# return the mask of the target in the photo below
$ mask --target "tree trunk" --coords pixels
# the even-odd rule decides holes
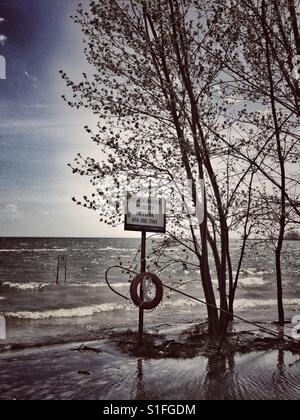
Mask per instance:
[[[284,326],[285,322],[285,318],[283,302],[283,292],[282,281],[281,260],[281,253],[276,252],[276,268],[277,286],[277,290],[278,310],[278,321],[280,326]]]
[[[228,243],[226,241],[226,234],[227,230],[226,219],[223,210],[220,192],[216,177],[210,162],[209,152],[207,146],[205,136],[201,125],[197,102],[190,72],[189,59],[187,52],[187,40],[185,36],[185,32],[181,31],[177,21],[180,14],[180,7],[178,1],[169,0],[170,13],[172,30],[173,35],[172,40],[179,68],[185,88],[186,88],[190,103],[191,118],[190,125],[193,136],[195,153],[198,165],[200,178],[204,180],[204,167],[208,171],[218,204],[218,208],[220,213],[222,234],[222,255],[219,279],[219,289],[222,309],[228,309],[226,293],[226,255]],[[201,226],[202,254],[200,258],[201,272],[204,292],[208,306],[209,332],[210,336],[215,337],[219,335],[222,330],[222,323],[224,326],[223,333],[227,324],[226,314],[222,311],[219,321],[219,312],[217,306],[209,268],[208,255],[208,228],[207,219],[208,219],[206,198],[205,197],[204,209],[205,216],[203,224]],[[193,204],[197,204],[195,195]],[[192,179],[192,176],[188,178]]]
[[[278,308],[278,322],[282,327],[285,323],[283,303],[282,273],[281,266],[281,260],[286,224],[286,181],[285,158],[281,141],[281,133],[275,98],[275,84],[273,79],[272,66],[270,47],[271,41],[266,17],[267,15],[267,10],[266,1],[263,0],[262,5],[262,11],[263,27],[266,44],[266,55],[270,87],[270,98],[276,138],[278,159],[279,160],[281,183],[280,189],[281,197],[280,222],[278,239],[275,253],[276,257],[277,294]]]
[[[278,321],[280,326],[284,326],[285,322],[285,318],[283,300],[283,295],[282,276],[281,257],[282,253],[282,249],[284,238],[284,224],[281,227],[280,237],[279,238],[278,243],[275,254],[276,260],[276,268],[277,288],[277,292],[278,314]],[[284,221],[280,222],[284,223]]]
[[[204,195],[204,220],[200,228],[201,234],[202,250],[200,258],[200,266],[203,288],[207,304],[208,324],[208,330],[209,336],[213,339],[219,338],[220,331],[220,327],[219,314],[216,303],[215,295],[212,283],[210,272],[208,256],[208,228],[207,207],[207,203],[205,193]]]
[[[205,255],[202,255],[200,259],[201,263],[201,275],[204,294],[207,305],[208,325],[208,334],[211,339],[217,339],[220,335],[220,325],[219,316],[211,280],[209,269],[208,261]]]

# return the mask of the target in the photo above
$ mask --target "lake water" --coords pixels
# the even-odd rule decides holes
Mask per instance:
[[[7,339],[0,344],[40,341],[46,342],[49,338],[70,336],[104,328],[120,326],[136,327],[137,311],[132,304],[110,292],[105,282],[104,275],[107,268],[118,263],[120,258],[126,268],[132,265],[133,258],[138,264],[138,251],[141,242],[137,239],[27,239],[4,239],[0,240],[0,314],[7,319]],[[236,301],[236,311],[248,319],[259,321],[276,321],[276,285],[274,269],[274,255],[266,243],[257,250],[249,252],[244,264]],[[192,322],[205,319],[206,310],[204,306],[179,294],[165,292],[163,304],[153,312],[146,314],[146,325],[151,326],[185,321]],[[300,313],[300,242],[287,242],[284,262],[284,294],[286,311],[289,318]],[[204,298],[198,272],[185,270],[181,265],[173,265],[158,275],[168,285],[181,285],[180,290],[199,298]],[[129,292],[129,276],[117,270],[111,272],[110,280],[116,289],[126,296]],[[65,284],[62,272],[59,285],[55,285],[58,254],[67,256],[67,284]],[[236,266],[240,244],[238,241],[232,243],[234,265]],[[169,256],[182,259],[181,250],[173,247],[169,252]],[[155,272],[153,261],[149,256],[149,270]],[[149,240],[148,249],[150,255],[152,247]],[[213,283],[217,290],[216,275]]]

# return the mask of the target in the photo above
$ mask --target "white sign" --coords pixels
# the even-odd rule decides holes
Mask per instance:
[[[0,55],[0,80],[6,80],[6,62],[5,57],[4,57]]]
[[[141,231],[158,232],[165,233],[166,229],[166,200],[159,198],[145,197],[141,197],[134,195],[127,198],[127,213],[125,219],[125,230],[137,231]]]
[[[2,316],[0,316],[0,340],[5,340],[6,338],[6,321],[4,317]]]

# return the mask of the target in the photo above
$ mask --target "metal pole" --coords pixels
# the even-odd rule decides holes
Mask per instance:
[[[67,255],[65,258],[65,285],[67,282]]]
[[[146,271],[146,231],[142,231],[141,250],[141,273],[147,272]],[[144,310],[140,308],[139,311],[139,321],[138,342],[138,346],[142,348],[143,342],[144,322]],[[140,289],[140,296],[142,300],[143,298],[143,282],[141,282]]]
[[[59,264],[60,262],[59,257],[58,255],[57,267],[56,282],[57,286],[59,283]]]

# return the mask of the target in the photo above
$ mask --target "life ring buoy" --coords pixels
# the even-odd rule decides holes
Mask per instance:
[[[153,273],[146,272],[138,275],[134,278],[131,284],[130,291],[131,298],[134,304],[141,309],[146,310],[150,310],[155,308],[161,303],[163,296],[163,285],[160,279]],[[141,283],[147,278],[149,278],[155,286],[156,290],[155,297],[151,300],[147,299],[145,300],[141,299],[140,295],[140,291]]]

